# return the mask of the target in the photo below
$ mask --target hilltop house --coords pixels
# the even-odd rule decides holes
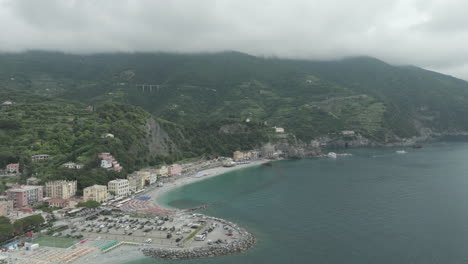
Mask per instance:
[[[6,167],[6,172],[8,173],[12,173],[17,174],[21,171],[19,171],[20,165],[19,163],[15,163],[13,164],[8,164]]]
[[[31,158],[33,162],[44,161],[48,160],[50,157],[50,155],[44,154],[40,154],[38,155],[33,155]]]
[[[84,165],[75,163],[73,162],[68,162],[64,164],[63,163],[63,167],[70,169],[81,169],[85,166]]]
[[[285,132],[284,128],[278,127],[275,126],[274,128],[276,133],[284,133]]]
[[[100,167],[103,168],[107,169],[111,169],[117,172],[120,172],[123,168],[113,156],[109,153],[98,153],[98,157],[101,159],[101,163]]]

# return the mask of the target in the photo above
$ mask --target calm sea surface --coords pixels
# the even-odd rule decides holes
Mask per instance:
[[[130,263],[267,263],[340,263],[422,263],[468,263],[468,143],[451,142],[434,144],[420,149],[407,149],[408,154],[396,154],[394,149],[368,149],[348,150],[355,156],[335,159],[313,159],[277,162],[271,167],[263,166],[236,171],[174,190],[162,198],[162,202],[174,207],[185,208],[207,203],[214,204],[202,213],[227,219],[236,222],[255,234],[258,240],[256,246],[245,253],[209,259],[201,259],[186,261],[166,261],[151,259],[141,259]]]

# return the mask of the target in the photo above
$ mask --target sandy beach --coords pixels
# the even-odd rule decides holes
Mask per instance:
[[[153,202],[158,206],[164,208],[168,208],[164,205],[162,205],[158,202],[160,198],[168,192],[174,189],[179,188],[186,185],[201,181],[233,171],[242,169],[250,167],[258,166],[265,163],[271,162],[271,160],[263,159],[259,160],[253,161],[247,164],[243,164],[237,165],[233,167],[217,167],[200,171],[194,174],[185,176],[177,179],[174,181],[165,183],[163,187],[158,187],[146,193],[146,195],[151,197]],[[172,207],[167,209],[173,209]]]

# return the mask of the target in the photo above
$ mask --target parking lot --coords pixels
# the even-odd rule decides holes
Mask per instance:
[[[70,229],[64,231],[57,235],[66,237],[75,236],[83,236],[83,239],[99,239],[134,242],[152,245],[160,247],[199,247],[215,243],[225,243],[238,237],[237,231],[229,226],[223,225],[214,218],[205,216],[200,214],[180,214],[172,216],[144,218],[133,217],[120,213],[109,215],[98,215],[87,218],[73,224]]]

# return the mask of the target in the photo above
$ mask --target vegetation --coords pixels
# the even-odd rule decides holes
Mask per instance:
[[[4,241],[13,236],[14,230],[13,226],[8,218],[4,216],[0,216],[0,241]]]
[[[18,220],[13,223],[13,227],[15,232],[22,233],[35,230],[37,228],[45,222],[45,219],[40,215],[33,215]]]
[[[89,201],[83,202],[78,203],[77,206],[80,207],[92,208],[96,208],[100,206],[100,203],[96,201],[90,200]]]
[[[230,155],[235,149],[247,150],[272,140],[273,126],[283,127],[298,139],[306,141],[328,135],[339,135],[342,130],[353,130],[374,141],[387,143],[419,135],[422,128],[442,133],[468,131],[468,83],[448,76],[409,66],[392,66],[373,58],[361,57],[326,62],[261,58],[234,52],[211,54],[99,54],[87,56],[45,52],[28,52],[19,54],[0,54],[0,102],[11,100],[16,104],[0,107],[0,168],[11,162],[20,162],[24,178],[34,175],[44,180],[59,179],[78,179],[79,189],[95,184],[104,184],[144,166],[168,163],[183,159],[211,155]],[[125,169],[120,173],[100,169],[97,152],[110,152]],[[31,156],[37,154],[53,155],[49,161],[41,163],[31,163]],[[85,165],[84,169],[76,170],[62,168],[65,162],[77,162]],[[115,137],[103,138],[102,133],[112,133]]]
[[[48,213],[52,212],[56,210],[63,209],[59,207],[49,207],[48,205],[44,204],[42,205],[40,205],[33,208],[36,210],[40,210],[44,212],[48,212]]]

